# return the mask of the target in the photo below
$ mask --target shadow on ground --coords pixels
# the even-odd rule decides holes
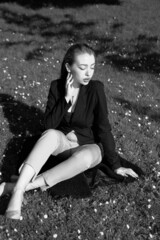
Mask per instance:
[[[130,110],[134,112],[139,116],[146,117],[144,116],[149,116],[150,121],[151,120],[159,123],[160,115],[160,114],[157,110],[157,112],[153,111],[152,107],[147,106],[145,107],[141,106],[139,103],[137,104],[129,101],[123,98],[117,97],[114,98],[115,101],[120,103],[126,110]]]
[[[1,3],[13,3],[13,2],[25,7],[33,9],[36,9],[49,6],[54,6],[60,8],[70,8],[83,7],[84,5],[93,4],[98,4],[115,5],[121,5],[121,1],[119,0],[80,0],[82,1],[76,0],[41,0],[37,1],[33,0],[13,0],[15,1],[9,0],[1,0]]]
[[[2,169],[3,180],[8,181],[10,178],[10,176],[17,173],[17,166],[23,145],[27,138],[38,135],[43,131],[43,112],[39,109],[33,106],[29,106],[19,101],[14,99],[11,95],[5,94],[0,94],[0,105],[2,106],[5,119],[7,119],[7,120],[9,124],[9,129],[10,131],[14,136],[8,143],[5,150],[3,154],[4,155]]]
[[[114,48],[115,52],[106,56],[106,60],[109,60],[117,69],[122,71],[129,70],[137,72],[143,72],[155,74],[160,74],[160,67],[159,69],[160,63],[160,54],[157,47],[158,38],[157,36],[151,37],[150,37],[146,35],[140,35],[127,44],[120,46],[115,46]]]
[[[80,30],[84,30],[88,27],[89,28],[94,27],[95,23],[94,21],[89,21],[85,23],[84,22],[76,21],[74,16],[70,14],[65,14],[63,19],[61,19],[60,23],[57,19],[57,22],[53,22],[51,18],[37,13],[28,15],[26,13],[13,10],[9,7],[0,7],[0,14],[1,18],[3,18],[7,24],[11,24],[16,26],[20,28],[19,33],[24,33],[25,35],[29,34],[29,35],[33,36],[37,34],[45,38],[46,37],[50,37],[50,38],[58,35],[59,36],[72,36],[74,32],[78,32]],[[8,31],[14,31],[14,27],[12,25],[12,29],[8,29]],[[17,28],[16,27],[15,32],[17,32]]]
[[[44,54],[50,52],[50,47],[60,39],[68,39],[68,42],[73,43],[80,41],[84,41],[88,43],[93,47],[95,47],[97,54],[102,55],[108,64],[112,64],[116,68],[121,71],[127,71],[144,72],[154,74],[160,74],[160,56],[158,47],[159,36],[150,36],[141,34],[133,39],[124,41],[122,42],[120,38],[117,42],[115,37],[117,33],[121,33],[126,23],[119,22],[117,19],[112,19],[109,28],[107,36],[96,35],[95,31],[96,21],[84,22],[78,22],[72,14],[65,14],[63,19],[59,22],[54,22],[50,17],[35,13],[37,14],[28,15],[22,11],[23,12],[17,12],[9,7],[4,6],[0,8],[0,15],[10,27],[11,23],[12,28],[8,29],[9,32],[23,33],[25,37],[28,35],[34,37],[38,35],[41,37],[39,42],[36,40],[26,40],[18,42],[4,42],[0,43],[2,47],[11,47],[20,44],[24,44],[26,48],[30,45],[32,45],[34,50],[30,50],[26,53],[25,60],[31,60],[35,59],[39,60],[43,58]],[[41,1],[37,3],[36,1],[15,1],[22,4],[35,5],[41,4],[45,2]],[[65,4],[65,2],[59,0],[57,4],[61,3]],[[57,1],[52,1],[53,6]],[[78,4],[75,0],[74,5]],[[79,4],[83,4],[82,0]],[[95,3],[95,0],[90,2]],[[99,0],[98,2],[104,2]],[[103,1],[105,2],[107,5],[107,1]],[[32,43],[35,42],[35,45]]]

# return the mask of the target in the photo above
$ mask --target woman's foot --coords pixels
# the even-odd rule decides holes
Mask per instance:
[[[9,203],[8,207],[5,214],[6,217],[11,219],[15,219],[19,220],[21,216],[21,208],[23,200],[23,196],[24,192],[22,189],[15,189],[13,192],[12,196]]]
[[[8,183],[4,182],[0,184],[0,196],[3,196],[4,195],[12,192],[15,185],[15,183]]]

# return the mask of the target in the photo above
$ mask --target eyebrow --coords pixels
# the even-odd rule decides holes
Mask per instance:
[[[82,66],[88,66],[88,64],[79,64],[80,66],[84,65]],[[95,63],[94,63],[90,65],[95,65]]]

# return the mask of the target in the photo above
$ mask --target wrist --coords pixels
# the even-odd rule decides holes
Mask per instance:
[[[119,166],[118,168],[114,169],[114,172],[117,173],[120,168]]]

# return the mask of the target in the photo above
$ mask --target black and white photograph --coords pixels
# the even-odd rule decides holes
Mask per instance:
[[[18,0],[0,0],[0,7],[0,185],[0,240],[136,240],[160,240],[160,235],[160,0],[154,0]]]

